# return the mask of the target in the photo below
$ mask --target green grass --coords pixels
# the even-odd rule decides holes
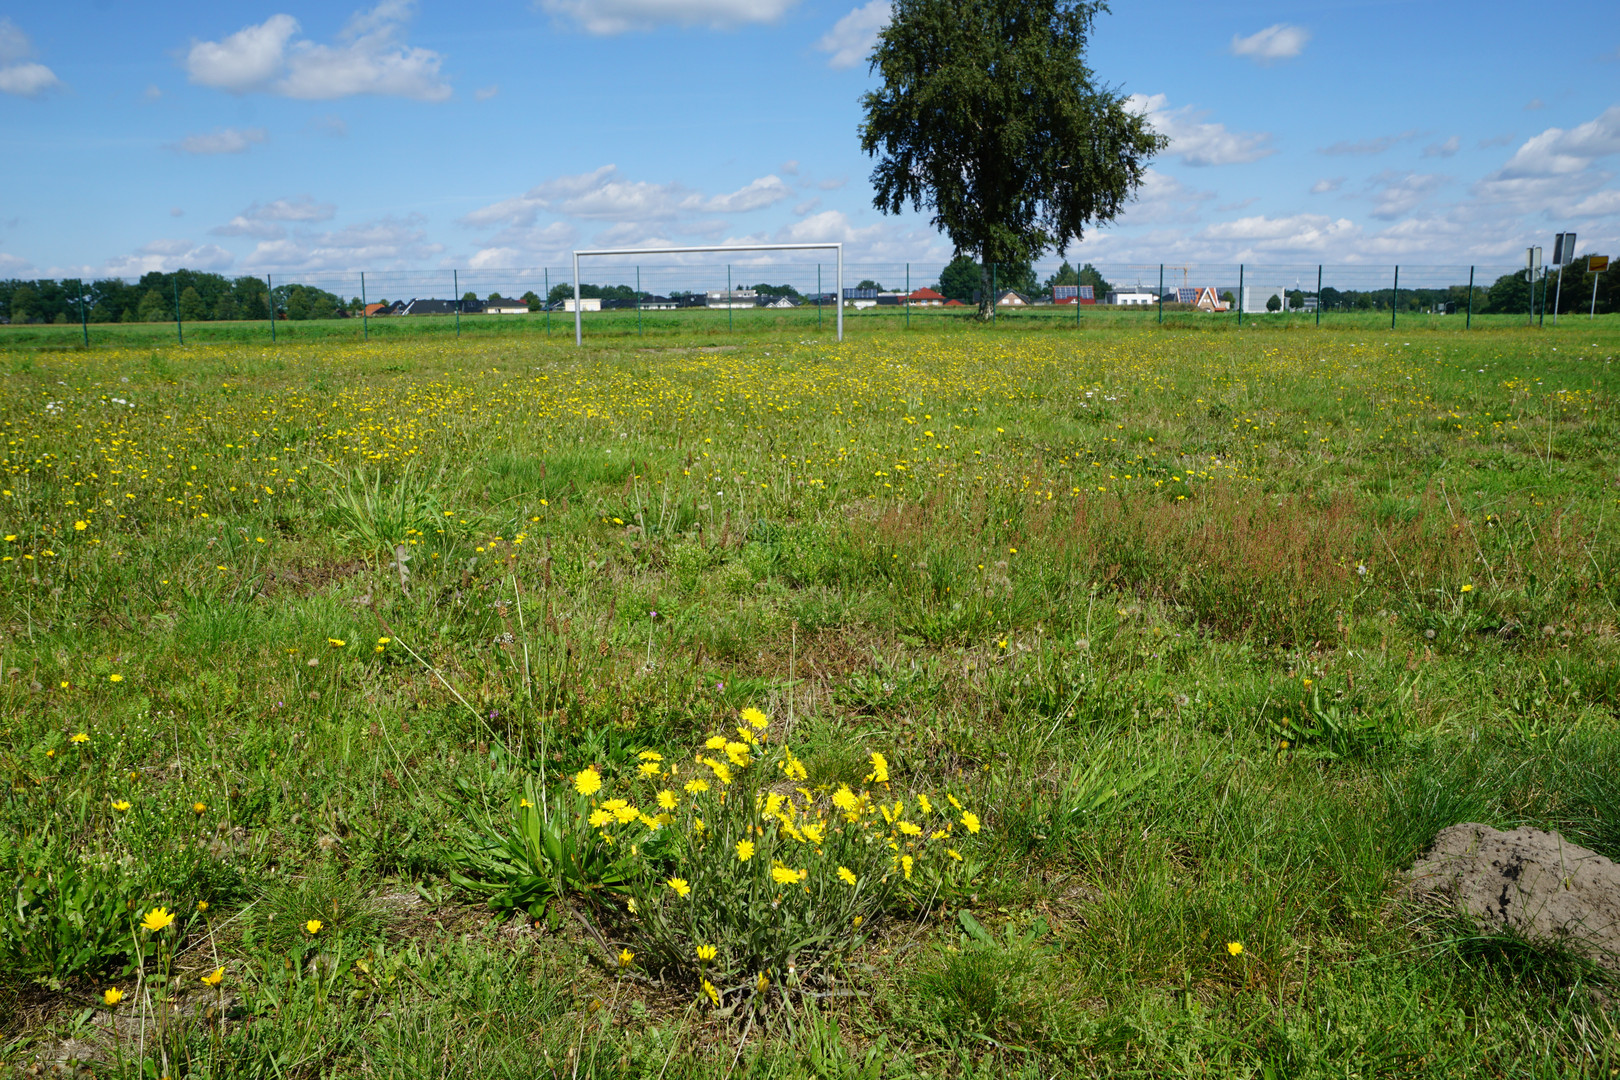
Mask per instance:
[[[71,327],[5,328],[0,553],[0,884],[0,1060],[11,1070],[80,1057],[110,1076],[1228,1077],[1620,1075],[1620,992],[1605,971],[1557,949],[1489,935],[1400,897],[1399,874],[1440,828],[1462,821],[1545,827],[1620,860],[1620,442],[1613,320],[1545,332],[1368,321],[1255,335],[1165,330],[1130,312],[1074,332],[1035,312],[987,329],[940,317],[852,315],[842,348],[795,316],[753,315],[736,330],[670,317],[639,338],[615,315],[579,350],[538,322],[389,324],[361,343],[354,322],[300,324],[272,350],[252,324],[202,326],[177,348],[155,326],[91,328],[121,346],[71,350]],[[619,971],[604,953],[638,939],[622,904],[574,874],[541,918],[497,913],[456,883],[474,824],[509,819],[516,798],[593,765],[621,786],[647,749],[678,763],[748,706],[763,708],[817,790],[860,785],[882,752],[898,793],[954,791],[983,818],[983,832],[957,837],[973,876],[898,897],[810,975],[715,1011],[681,972]],[[132,927],[159,904],[181,916],[157,936]]]

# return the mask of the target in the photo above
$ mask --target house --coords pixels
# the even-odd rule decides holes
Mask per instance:
[[[1095,305],[1097,301],[1095,297],[1094,286],[1088,285],[1077,285],[1073,286],[1052,286],[1052,304],[1070,304]]]
[[[880,290],[873,288],[845,287],[843,291],[844,299],[848,301],[861,300],[876,300]]]
[[[1117,290],[1109,294],[1107,300],[1108,304],[1127,306],[1150,306],[1159,302],[1159,297],[1151,291],[1136,289],[1135,290],[1121,291]]]
[[[650,294],[642,297],[640,306],[642,310],[675,310],[680,306],[678,301],[666,296],[654,295]]]
[[[487,302],[483,307],[483,312],[489,314],[503,315],[528,314],[529,310],[527,303],[520,300],[501,299]]]
[[[371,303],[364,306],[364,315],[368,317],[372,317],[389,314],[389,309],[391,305],[380,303]]]
[[[897,292],[879,292],[876,298],[878,306],[903,306],[906,298],[905,294]]]
[[[775,309],[792,309],[799,306],[799,302],[786,295],[760,295],[757,302],[759,307]]]
[[[1031,300],[1015,290],[1008,289],[999,292],[993,303],[997,307],[1006,307],[1029,306]]]
[[[915,306],[942,306],[945,302],[945,296],[933,289],[925,287],[913,291],[907,298],[910,305]]]
[[[422,299],[414,298],[410,301],[394,305],[400,309],[389,314],[412,315],[439,315],[456,313],[461,307],[457,301],[432,299]]]
[[[961,307],[968,306],[961,301],[956,299],[951,299],[946,301],[943,306],[950,307]]]
[[[750,309],[756,306],[759,294],[753,289],[732,289],[730,290],[710,290],[705,295],[705,306],[712,309]]]
[[[1190,305],[1196,309],[1207,312],[1223,312],[1228,310],[1230,305],[1220,299],[1213,285],[1201,287],[1186,287],[1178,288],[1177,293],[1178,302]]]
[[[577,301],[578,309],[581,313],[586,312],[598,312],[602,310],[602,302],[600,298],[583,298]],[[569,297],[560,301],[560,310],[573,313],[576,309],[576,299]]]

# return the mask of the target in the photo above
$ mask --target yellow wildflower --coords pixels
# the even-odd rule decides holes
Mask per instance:
[[[117,1005],[122,999],[124,995],[122,991],[116,987],[107,988],[103,993],[104,1003],[109,1006]]]
[[[914,858],[908,854],[901,857],[901,863],[905,880],[910,881],[914,865]]]
[[[717,954],[717,950],[715,946],[711,945],[700,945],[696,947],[696,956],[700,961],[705,962],[714,960]]]
[[[768,726],[769,720],[767,714],[756,708],[750,707],[742,710],[740,715],[742,719],[756,729],[763,729]]]
[[[684,790],[690,794],[699,794],[708,790],[710,786],[706,780],[698,778],[687,782],[684,786]]]
[[[111,805],[114,810],[121,813],[126,812],[130,809],[131,805],[127,800],[119,800],[112,803]]]
[[[222,965],[211,973],[201,977],[201,981],[206,985],[216,987],[223,981],[225,969]]]
[[[1241,942],[1232,941],[1234,942],[1228,942],[1226,947],[1229,954],[1235,957],[1241,955],[1243,951],[1243,946]]]
[[[90,737],[84,732],[74,733],[70,740],[73,743],[78,744],[87,743]]]
[[[594,794],[603,786],[600,774],[595,767],[588,767],[576,774],[573,781],[575,789],[579,794],[587,796]]]
[[[659,792],[657,796],[658,805],[666,811],[672,811],[676,808],[678,800],[673,791],[667,789]]]
[[[633,961],[635,954],[627,948],[623,948],[617,956],[618,965],[621,969],[628,968]]]
[[[720,1002],[720,996],[716,988],[707,979],[703,979],[701,985],[703,994],[708,997],[713,1005],[718,1006]]]
[[[873,771],[864,778],[868,782],[884,784],[888,783],[888,764],[885,757],[880,753],[874,752],[869,756]]]
[[[857,875],[847,867],[843,866],[839,866],[837,872],[838,877],[846,884],[852,886],[856,884],[858,880]]]
[[[962,825],[967,828],[970,833],[978,833],[980,830],[980,821],[977,815],[971,812],[964,811],[961,818]]]
[[[319,919],[310,919],[303,926],[311,936],[318,935],[324,925]]]
[[[684,899],[689,895],[690,891],[689,883],[685,879],[677,877],[672,877],[667,882],[668,886],[680,897]]]
[[[743,840],[736,843],[736,854],[739,861],[746,862],[751,859],[755,852],[755,846],[751,841]]]
[[[175,919],[175,914],[168,911],[167,907],[158,907],[147,912],[142,920],[141,926],[151,932],[159,932],[168,927]]]

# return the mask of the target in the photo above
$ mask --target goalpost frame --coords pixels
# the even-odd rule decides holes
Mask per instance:
[[[580,261],[581,257],[736,252],[754,252],[800,250],[833,250],[837,256],[836,285],[837,319],[837,341],[843,342],[843,242],[824,243],[732,245],[609,249],[574,249],[573,254],[576,346],[582,346],[582,306],[580,294]]]

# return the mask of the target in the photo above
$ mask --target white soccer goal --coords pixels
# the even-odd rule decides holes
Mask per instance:
[[[577,249],[573,251],[574,302],[576,345],[581,347],[583,338],[580,268],[581,257],[655,255],[701,253],[742,253],[799,250],[834,250],[837,254],[835,294],[837,306],[836,325],[837,340],[841,343],[843,335],[843,251],[841,242],[831,243],[733,245],[608,249]]]

